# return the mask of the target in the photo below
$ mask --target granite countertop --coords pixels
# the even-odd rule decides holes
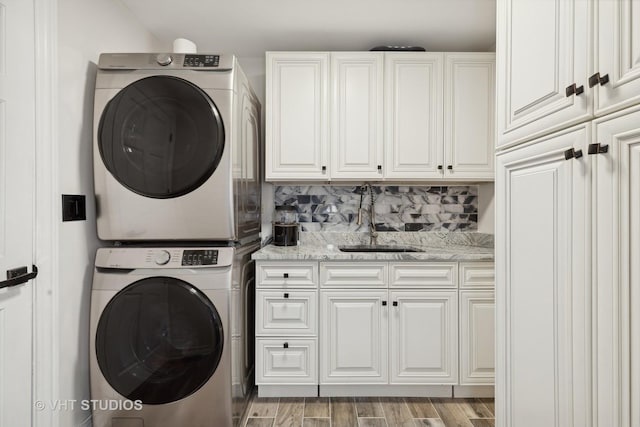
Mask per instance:
[[[446,233],[436,232],[380,232],[377,241],[378,245],[395,245],[408,246],[422,250],[424,252],[341,252],[337,247],[343,245],[369,244],[369,237],[367,233],[301,232],[299,245],[287,247],[268,245],[253,254],[251,259],[258,260],[317,260],[322,261],[345,260],[376,261],[494,261],[493,235],[481,233],[453,232]]]

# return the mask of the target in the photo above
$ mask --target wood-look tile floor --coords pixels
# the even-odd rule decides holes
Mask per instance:
[[[379,397],[259,398],[255,395],[250,405],[246,422],[242,427],[456,427],[495,427],[494,399],[413,398]]]

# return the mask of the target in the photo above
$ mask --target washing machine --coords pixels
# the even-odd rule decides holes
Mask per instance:
[[[90,333],[90,366],[91,400],[94,427],[163,427],[187,425],[191,427],[230,427],[238,424],[242,414],[234,413],[234,399],[239,400],[232,379],[234,363],[243,364],[246,357],[241,349],[232,344],[233,318],[238,317],[231,307],[231,290],[239,280],[234,278],[234,258],[236,249],[232,247],[192,247],[188,248],[144,247],[114,247],[97,249],[91,300]]]
[[[121,241],[242,241],[260,232],[260,104],[234,55],[159,53],[100,54],[95,86],[93,151],[97,225],[97,235],[101,240]]]

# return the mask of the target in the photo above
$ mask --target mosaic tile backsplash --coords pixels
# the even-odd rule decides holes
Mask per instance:
[[[477,231],[478,213],[478,186],[395,186],[373,186],[375,206],[375,226],[378,231]],[[358,225],[357,220],[361,197],[360,186],[319,186],[275,186],[275,205],[292,205],[297,207],[301,231],[347,231],[368,232],[370,222],[369,213],[370,197],[367,192],[362,198],[362,224]]]

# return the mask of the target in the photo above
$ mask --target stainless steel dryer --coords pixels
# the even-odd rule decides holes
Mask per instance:
[[[259,143],[260,139],[260,105],[235,57],[231,55],[126,53],[122,54],[101,54],[96,81],[94,108],[94,183],[97,207],[97,230],[99,239],[121,241],[162,241],[173,240],[240,241],[258,233],[260,225]]]
[[[252,361],[247,364],[247,355],[253,352],[243,344],[248,338],[241,333],[248,315],[244,308],[252,305],[252,295],[241,294],[242,282],[252,282],[252,276],[242,278],[242,264],[255,248],[211,247],[173,248],[140,247],[116,247],[97,249],[91,304],[90,335],[90,380],[94,427],[131,426],[159,427],[187,425],[193,427],[229,427],[238,425],[245,409],[252,384],[245,384],[253,369]],[[232,289],[239,291],[236,298],[232,298]]]

